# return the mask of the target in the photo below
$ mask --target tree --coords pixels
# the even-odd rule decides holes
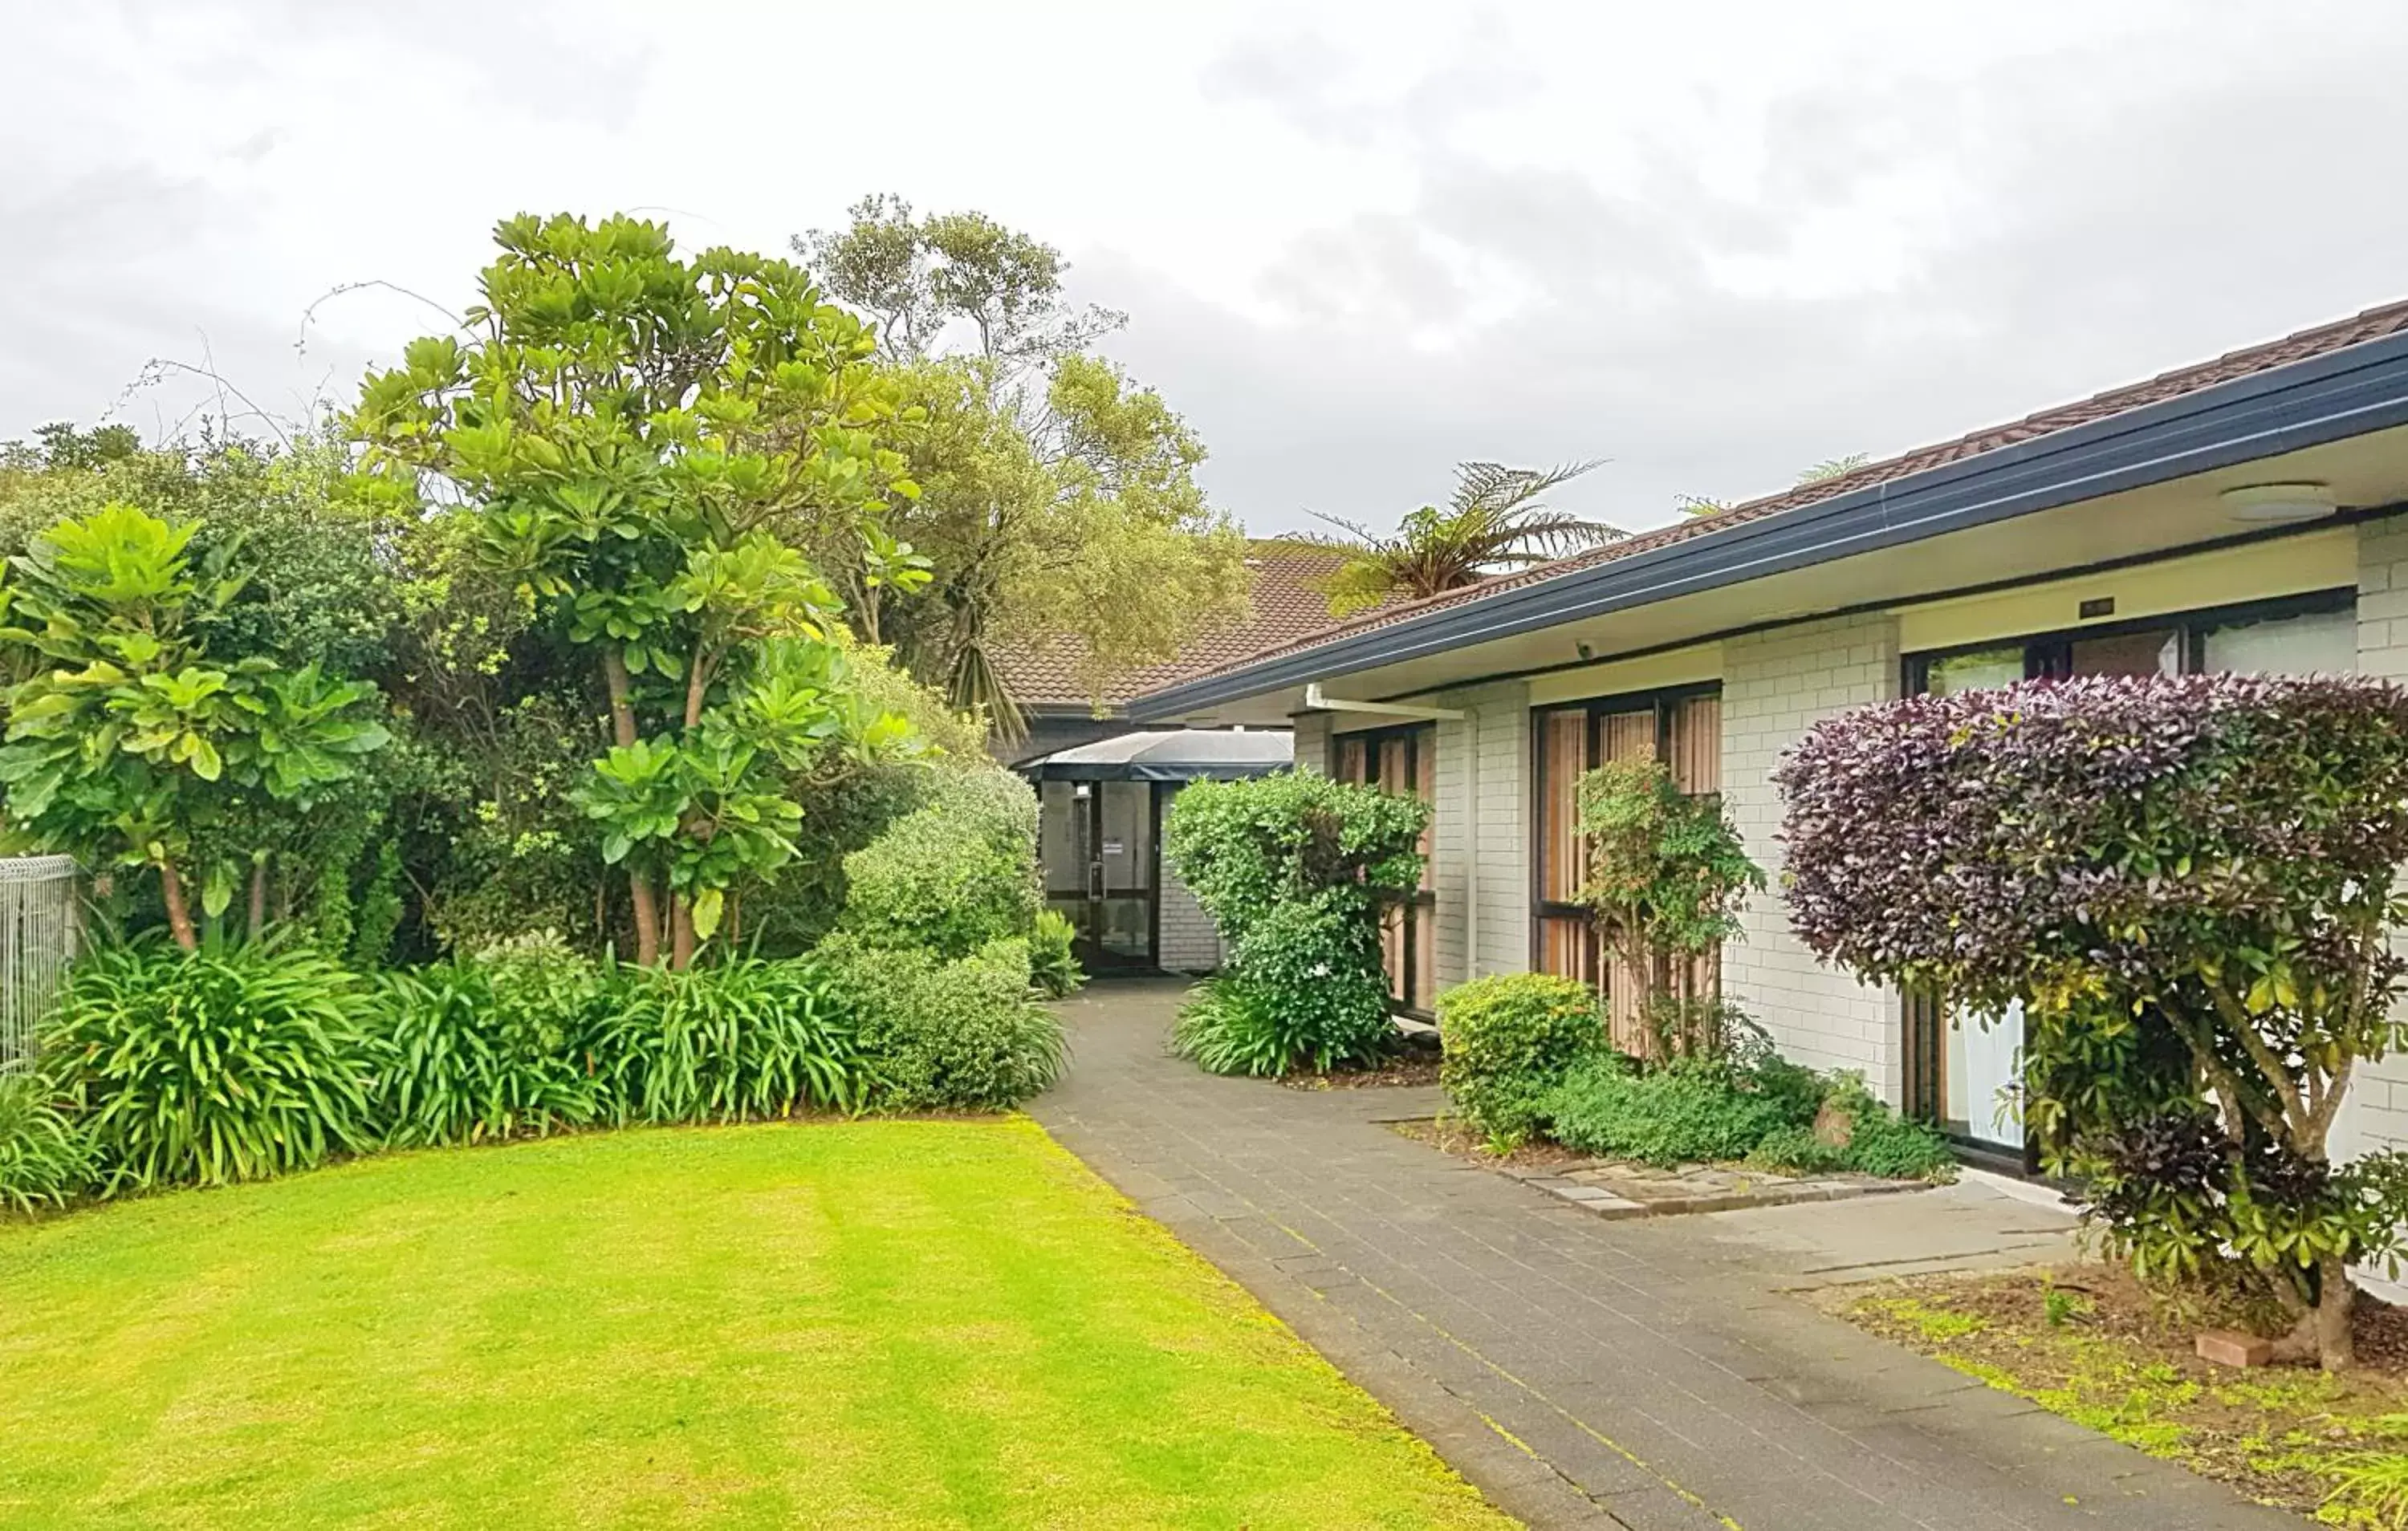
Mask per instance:
[[[792,264],[720,248],[681,259],[666,226],[617,215],[595,223],[563,215],[505,220],[463,334],[411,341],[402,366],[368,376],[351,424],[365,443],[367,483],[407,502],[453,506],[477,561],[505,575],[544,631],[587,659],[607,708],[609,747],[576,794],[609,865],[624,866],[639,962],[661,956],[660,890],[667,888],[669,963],[681,969],[717,928],[731,890],[790,858],[798,812],[790,779],[826,751],[865,753],[896,748],[906,731],[897,719],[860,705],[845,685],[845,661],[824,638],[840,601],[802,553],[777,535],[790,524],[868,526],[916,492],[892,437],[908,424],[899,387],[875,365],[870,327],[829,303]]]
[[[2401,1043],[2392,1009],[2408,987],[2408,963],[2386,937],[2408,913],[2395,882],[2408,853],[2408,694],[2377,680],[2200,677],[2082,680],[1906,700],[1829,720],[1808,734],[1774,773],[1786,797],[1786,889],[1794,924],[1810,948],[1866,978],[1924,987],[1978,1015],[2026,1007],[2026,1111],[2053,1166],[2093,1181],[2092,1213],[2145,1277],[2237,1275],[2293,1318],[2285,1351],[2350,1365],[2351,1263],[2396,1258],[2408,1203],[2408,1157],[2389,1152],[2337,1166],[2327,1140],[2355,1072]]]
[[[1656,1041],[1668,1053],[1712,1052],[1723,1039],[1712,1014],[1701,1013],[1697,995],[1670,978],[1742,933],[1736,914],[1747,894],[1764,887],[1764,874],[1749,858],[1718,797],[1684,794],[1663,763],[1648,759],[1609,762],[1583,775],[1578,783],[1578,820],[1587,872],[1578,901],[1592,911],[1602,945],[1642,987],[1637,1012],[1658,1033]]]
[[[228,663],[203,645],[208,616],[224,614],[247,585],[229,541],[198,570],[187,555],[197,523],[172,524],[127,504],[109,504],[88,517],[56,523],[12,561],[16,576],[0,594],[0,647],[15,678],[7,689],[7,743],[0,748],[0,782],[13,830],[96,865],[147,865],[157,870],[169,927],[186,951],[199,943],[189,891],[197,875],[202,913],[213,918],[227,909],[241,880],[265,864],[264,804],[309,808],[357,772],[359,758],[386,744],[373,684],[326,674],[314,661],[291,669],[256,653]],[[255,898],[251,919],[255,935],[265,914]]]
[[[1211,508],[1193,476],[1206,455],[1200,441],[1166,402],[1093,350],[1125,316],[1067,300],[1060,251],[976,212],[918,215],[902,199],[873,195],[853,207],[849,226],[796,239],[838,298],[878,320],[883,362],[926,423],[905,448],[921,494],[884,528],[926,561],[931,579],[911,592],[878,584],[881,551],[840,524],[804,534],[830,567],[865,570],[845,591],[856,630],[866,640],[892,645],[911,672],[965,708],[982,707],[1009,736],[1017,732],[1017,710],[995,663],[1003,648],[1066,647],[1082,683],[1099,699],[1115,678],[1174,657],[1201,628],[1241,613],[1247,586],[1241,536]]]
[[[1322,515],[1346,534],[1334,541],[1354,554],[1325,585],[1333,617],[1374,608],[1392,598],[1416,599],[1474,584],[1490,572],[1527,566],[1623,537],[1627,534],[1612,526],[1554,510],[1543,502],[1544,494],[1602,465],[1597,460],[1540,470],[1510,467],[1492,462],[1459,463],[1456,486],[1445,508],[1426,505],[1406,514],[1395,534],[1380,535],[1353,521]]]

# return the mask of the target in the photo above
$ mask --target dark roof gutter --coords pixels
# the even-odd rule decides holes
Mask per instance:
[[[2408,423],[2408,332],[2311,357],[1801,507],[1315,645],[1198,678],[1130,700],[1126,713],[1139,723],[1174,719],[1224,703],[1814,565]]]

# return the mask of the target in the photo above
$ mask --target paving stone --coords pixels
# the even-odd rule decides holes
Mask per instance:
[[[1618,1166],[1587,1164],[1517,1178],[1470,1165],[1392,1132],[1382,1122],[1433,1113],[1443,1098],[1426,1089],[1302,1091],[1200,1074],[1164,1048],[1181,990],[1175,985],[1099,981],[1063,1008],[1074,1033],[1073,1068],[1031,1111],[1062,1142],[1284,1319],[1510,1511],[1535,1527],[1635,1531],[2046,1531],[2114,1522],[2117,1531],[2277,1531],[2299,1524],[1828,1318],[1781,1289],[1913,1268],[1964,1268],[2047,1258],[2062,1249],[2066,1218],[1947,1191],[1897,1196],[1888,1183],[1681,1166],[1621,1179]],[[1707,1216],[1657,1215],[1668,1202],[1724,1204],[1756,1199]]]

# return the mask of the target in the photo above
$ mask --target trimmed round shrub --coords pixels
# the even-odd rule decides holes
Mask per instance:
[[[1027,943],[1013,937],[993,941],[962,959],[946,962],[925,950],[868,947],[839,936],[821,947],[835,989],[857,1020],[857,1046],[863,1066],[872,1077],[870,1103],[898,1109],[1007,1109],[1054,1084],[1068,1059],[1059,1019],[1031,999]]]
[[[1610,1047],[1597,994],[1586,984],[1552,975],[1526,973],[1481,978],[1440,993],[1435,1002],[1442,1049],[1440,1078],[1462,1116],[1481,1131],[1500,1138],[1518,1139],[1537,1127],[1539,1100],[1577,1063]]]
[[[21,1070],[0,1073],[0,1208],[28,1214],[38,1208],[62,1206],[85,1186],[91,1176],[92,1148],[87,1137],[58,1107],[50,1082],[35,1072]]]
[[[188,954],[154,943],[96,950],[76,963],[42,1047],[43,1068],[93,1140],[98,1191],[105,1195],[170,1184],[211,1185],[256,1180],[320,1164],[332,1152],[370,1148],[377,1138],[369,1095],[380,1051],[373,1037],[374,1001],[355,976],[311,948],[251,943],[207,947]]]
[[[376,1112],[387,1140],[400,1147],[470,1142],[550,1132],[594,1123],[604,1114],[601,1088],[574,1050],[604,989],[599,966],[571,952],[555,935],[505,942],[469,958],[383,976],[379,984],[380,1029],[387,1052],[378,1080]]]
[[[747,958],[681,973],[624,966],[611,977],[593,1011],[596,1021],[578,1046],[601,1083],[605,1108],[619,1120],[657,1123],[711,1122],[781,1116],[807,1107],[853,1110],[864,1103],[871,1084],[853,1012],[834,974],[813,959],[763,960]]]
[[[1034,862],[1035,796],[1025,784],[1001,771],[948,774],[935,800],[894,822],[865,848],[843,858],[847,891],[838,928],[867,946],[929,948],[944,958],[963,958],[991,940],[1028,935],[1041,907]]]

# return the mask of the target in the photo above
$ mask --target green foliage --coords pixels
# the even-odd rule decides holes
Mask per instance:
[[[741,958],[681,974],[624,968],[606,989],[595,1023],[579,1043],[619,1120],[654,1123],[719,1122],[785,1115],[803,1109],[855,1109],[866,1103],[880,1059],[856,1037],[856,1023],[833,976],[813,961]]]
[[[1212,1074],[1263,1077],[1278,1076],[1295,1066],[1296,1042],[1272,1002],[1262,990],[1223,976],[1207,979],[1195,988],[1178,1014],[1172,1039],[1176,1051]]]
[[[2342,1524],[2367,1525],[2382,1531],[2400,1531],[2408,1525],[2408,1452],[2361,1452],[2342,1459],[2331,1470],[2332,1485],[2326,1506],[2352,1517]]]
[[[1027,784],[998,769],[948,776],[932,802],[896,820],[866,848],[844,858],[847,895],[838,927],[866,946],[925,948],[945,960],[960,959],[997,938],[1025,937],[1034,926],[1041,901],[1033,863],[1037,802]]]
[[[844,593],[862,636],[894,645],[914,675],[941,689],[957,708],[980,708],[1008,737],[1021,733],[1021,716],[995,662],[1000,647],[1059,646],[1096,698],[1117,678],[1175,656],[1198,631],[1243,611],[1247,584],[1242,537],[1208,504],[1194,477],[1205,450],[1166,401],[1091,350],[1123,318],[1066,302],[1060,252],[975,212],[918,216],[899,198],[871,197],[853,207],[849,227],[796,240],[838,298],[875,318],[889,372],[923,420],[905,450],[921,496],[888,518],[887,526],[927,559],[930,579],[911,590],[873,586],[877,560],[859,557],[872,541],[852,522],[829,517],[805,539],[833,570],[864,569]]]
[[[1681,966],[1741,935],[1737,912],[1748,894],[1765,886],[1764,874],[1750,859],[1718,796],[1683,793],[1666,766],[1652,759],[1612,760],[1583,775],[1578,783],[1578,824],[1585,850],[1586,877],[1577,899],[1593,912],[1602,942],[1620,958],[1622,971],[1642,975],[1650,987],[1642,1007],[1654,1012],[1664,997],[1658,970],[1665,966]],[[1721,1040],[1717,1015],[1674,1012],[1670,1026],[1657,1015],[1659,1037],[1673,1054],[1708,1051]]]
[[[876,525],[891,502],[917,494],[888,437],[899,428],[900,391],[870,365],[875,336],[788,264],[724,249],[679,258],[666,226],[618,216],[595,223],[565,216],[505,220],[466,337],[430,336],[409,343],[402,366],[368,377],[351,424],[366,445],[364,492],[406,505],[429,497],[460,501],[471,565],[505,577],[541,627],[600,672],[611,723],[609,750],[579,791],[605,863],[626,866],[637,952],[648,964],[658,955],[657,895],[669,892],[670,962],[682,968],[726,915],[728,894],[774,872],[790,854],[798,816],[792,779],[829,757],[875,758],[904,742],[901,721],[863,706],[846,685],[846,659],[825,638],[839,599],[780,531],[800,521]],[[882,579],[900,578],[906,551],[881,542]]]
[[[1274,1025],[1288,1052],[1280,1071],[1299,1066],[1320,1070],[1377,1056],[1394,1040],[1375,928],[1380,907],[1417,888],[1423,863],[1417,847],[1430,812],[1426,804],[1311,773],[1286,772],[1250,780],[1194,783],[1179,794],[1165,822],[1164,849],[1229,945],[1228,980],[1254,991],[1259,1003],[1241,1009]]]
[[[1546,493],[1599,466],[1595,461],[1539,470],[1508,467],[1489,461],[1458,463],[1456,487],[1445,508],[1426,505],[1406,514],[1395,535],[1381,535],[1351,521],[1326,515],[1321,518],[1340,529],[1354,556],[1326,584],[1332,616],[1344,617],[1395,599],[1416,599],[1468,586],[1492,572],[1525,567],[1624,537],[1619,529],[1552,509],[1542,502]]]
[[[101,865],[150,865],[160,871],[170,926],[182,946],[197,938],[185,898],[185,878],[197,869],[202,912],[222,914],[251,867],[224,851],[193,867],[208,829],[245,824],[268,801],[308,809],[357,772],[359,759],[386,743],[373,684],[328,677],[314,661],[289,671],[256,654],[226,663],[202,647],[200,614],[227,608],[247,581],[222,556],[196,567],[187,553],[196,524],[172,524],[127,504],[113,504],[47,528],[13,564],[15,578],[0,594],[0,657],[22,677],[5,690],[8,741],[0,748],[0,780],[12,825],[38,844]]]
[[[588,1028],[604,987],[598,970],[551,937],[515,943],[412,972],[387,974],[379,984],[379,1032],[383,1045],[374,1109],[386,1140],[400,1147],[474,1142],[551,1132],[591,1123],[603,1115],[603,1096],[571,1048]]]
[[[997,940],[959,960],[943,962],[923,948],[876,949],[838,936],[821,948],[838,992],[858,1021],[858,1047],[877,1073],[875,1104],[894,1109],[1007,1109],[1054,1083],[1067,1062],[1067,1047],[1058,1019],[1031,1000],[1027,945],[1017,938]]]
[[[40,1208],[63,1206],[88,1184],[92,1169],[92,1146],[86,1134],[58,1105],[52,1082],[36,1071],[0,1071],[0,1209],[27,1214]]]
[[[1576,1066],[1537,1108],[1554,1139],[1584,1152],[1660,1165],[1704,1161],[1742,1161],[1782,1172],[1812,1174],[1849,1171],[1892,1179],[1946,1179],[1955,1163],[1943,1141],[1929,1127],[1902,1119],[1869,1094],[1858,1075],[1826,1077],[1772,1056],[1748,1062],[1727,1057],[1684,1058],[1648,1068],[1605,1054]],[[1827,1106],[1848,1123],[1845,1147],[1821,1140],[1815,1123]]]
[[[1785,1120],[1779,1101],[1742,1087],[1727,1066],[1710,1060],[1682,1061],[1642,1073],[1626,1061],[1610,1055],[1577,1066],[1546,1098],[1541,1109],[1555,1140],[1578,1152],[1657,1165],[1744,1159],[1779,1128],[1798,1124]]]
[[[1049,999],[1060,999],[1077,991],[1087,978],[1074,952],[1078,927],[1068,917],[1049,909],[1039,912],[1029,940],[1032,982],[1037,991]]]
[[[1517,1142],[1538,1124],[1540,1100],[1578,1063],[1610,1047],[1596,993],[1584,983],[1542,974],[1491,975],[1447,990],[1435,1000],[1443,1053],[1439,1076],[1459,1112],[1480,1131],[1502,1141]]]
[[[41,1066],[93,1142],[97,1187],[103,1196],[174,1184],[210,1185],[260,1179],[314,1166],[335,1152],[372,1145],[373,1001],[357,979],[316,951],[297,945],[247,943],[180,952],[148,944],[87,952],[76,964],[43,1041]]]

